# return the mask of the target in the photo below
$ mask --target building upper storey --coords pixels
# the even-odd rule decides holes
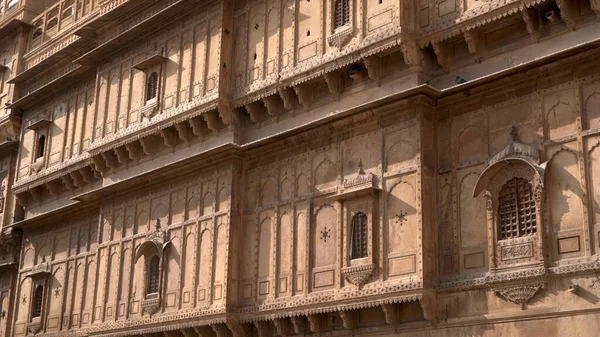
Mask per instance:
[[[13,89],[13,98],[5,103],[9,111],[24,118],[14,191],[28,209],[28,217],[56,207],[55,201],[42,208],[46,200],[69,199],[94,188],[105,187],[128,177],[135,166],[139,174],[156,169],[155,153],[175,151],[169,164],[188,157],[192,152],[172,150],[183,144],[194,144],[194,154],[212,151],[232,144],[242,147],[299,127],[405,91],[421,90],[431,97],[458,83],[456,77],[473,80],[517,68],[567,49],[584,49],[599,42],[597,17],[600,10],[597,0],[441,1],[340,0],[327,2],[258,0],[237,2],[177,0],[151,2],[139,0],[51,1],[36,9],[23,0],[9,9],[5,3],[4,17],[21,10],[36,14],[19,20],[19,55],[6,81]],[[7,39],[7,19],[1,20],[0,39]]]

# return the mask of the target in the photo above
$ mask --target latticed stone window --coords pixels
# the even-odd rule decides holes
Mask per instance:
[[[42,285],[38,285],[35,290],[33,301],[32,314],[32,318],[40,317],[41,316],[43,300],[43,293],[44,289]]]
[[[353,217],[351,227],[351,240],[350,253],[351,259],[363,258],[368,256],[368,243],[367,239],[368,235],[367,230],[367,215],[361,212],[359,212]]]
[[[498,236],[499,240],[520,237],[530,235],[536,233],[536,207],[531,185],[526,179],[520,178],[513,178],[504,185],[498,197],[499,202],[498,215],[499,222],[498,227]]]
[[[335,0],[334,25],[334,29],[347,25],[350,21],[350,0]]]
[[[147,83],[146,94],[146,100],[149,101],[157,97],[158,89],[158,73],[156,72],[152,72],[148,77]]]
[[[159,283],[159,256],[154,255],[151,259],[148,265],[147,282],[147,294],[151,294],[158,293]]]

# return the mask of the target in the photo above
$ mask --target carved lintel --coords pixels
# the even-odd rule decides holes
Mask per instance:
[[[56,180],[49,181],[49,182],[45,184],[45,185],[47,189],[50,194],[56,197],[60,194],[60,190],[61,186],[62,185],[60,180],[56,179]]]
[[[450,58],[451,53],[449,52],[447,44],[445,42],[441,42],[437,41],[439,42],[432,42],[432,44],[436,57],[438,64],[443,68],[446,73],[448,74],[451,61],[451,56]]]
[[[294,94],[290,89],[279,87],[277,90],[281,99],[282,99],[285,109],[289,110],[293,110],[294,108]]]
[[[258,336],[259,337],[268,337],[269,335],[269,322],[267,321],[254,321],[254,324],[257,330]]]
[[[293,87],[296,94],[298,98],[298,100],[300,104],[304,109],[305,110],[309,110],[312,103],[313,97],[312,86],[311,86],[307,84],[298,84]]]
[[[399,324],[400,320],[399,314],[398,305],[389,303],[391,304],[382,304],[381,307],[384,313],[386,322],[389,324],[393,325],[395,324]]]
[[[476,62],[480,62],[483,56],[484,50],[484,44],[481,37],[481,34],[472,29],[473,30],[468,30],[463,32],[463,36],[468,47],[469,51],[475,58]]]
[[[520,306],[523,311],[526,307],[529,301],[536,295],[539,290],[544,288],[544,283],[532,283],[530,284],[522,284],[506,287],[492,289],[493,293],[500,298],[504,300],[509,301]]]
[[[273,322],[275,326],[277,334],[277,336],[288,336],[290,333],[289,321],[284,318],[280,318],[282,319],[275,319]]]
[[[305,334],[306,332],[306,321],[304,317],[305,316],[294,316],[289,319],[292,323],[294,330],[295,334],[299,335],[301,334]]]
[[[119,164],[116,157],[112,151],[109,151],[101,153],[101,155],[105,162],[107,167],[109,167],[111,169],[115,169],[119,167]]]
[[[336,71],[332,71],[327,73],[323,73],[323,76],[327,84],[328,88],[330,92],[333,96],[335,100],[338,100],[341,93],[342,87],[341,82],[341,78],[340,74]]]
[[[590,0],[590,4],[591,8],[597,15],[598,19],[600,19],[600,0]]]
[[[193,134],[190,129],[192,129],[191,128],[188,123],[178,123],[174,125],[174,126],[177,131],[179,138],[186,142],[188,142],[193,139]]]
[[[163,139],[164,144],[168,147],[171,148],[175,147],[177,142],[177,138],[178,138],[176,130],[173,128],[169,127],[161,130],[160,133]]]
[[[126,149],[125,147],[121,146],[114,149],[114,151],[116,156],[119,163],[122,164],[126,164],[130,161],[129,154]]]
[[[423,63],[423,57],[422,52],[420,48],[415,41],[401,41],[401,50],[403,54],[404,62],[408,65],[412,72],[416,73],[423,72],[424,68]]]
[[[375,54],[364,59],[364,63],[368,73],[369,78],[373,80],[377,85],[378,86],[380,86],[381,82],[381,58]]]
[[[253,123],[257,123],[261,121],[265,118],[266,113],[264,105],[259,102],[253,102],[246,105],[245,106],[246,110],[248,113],[250,117],[250,119]]]
[[[140,158],[142,156],[143,152],[140,142],[135,141],[125,144],[125,149],[127,150],[129,158],[132,160],[136,160]]]
[[[221,123],[216,111],[215,110],[211,110],[206,112],[202,115],[204,118],[207,124],[208,128],[216,134],[218,131],[221,125]]]
[[[311,314],[313,315],[308,315],[307,317],[309,324],[310,330],[315,333],[319,333],[323,331],[324,326],[323,321],[323,317],[319,314]]]
[[[269,95],[271,96],[264,97],[262,101],[266,109],[268,114],[271,116],[277,116],[281,114],[283,112],[284,108],[281,98],[277,95]]]
[[[522,9],[521,13],[524,21],[526,25],[526,28],[531,37],[534,42],[538,42],[541,35],[541,29],[539,21],[539,12],[536,8],[532,7],[527,7]]]
[[[140,143],[142,150],[146,155],[150,155],[154,154],[156,149],[155,144],[155,140],[150,136],[146,137],[140,138]]]
[[[214,332],[216,337],[228,337],[228,329],[226,325],[224,324],[214,324],[216,325],[211,325],[211,327]]]
[[[252,328],[250,324],[245,323],[241,323],[237,321],[227,320],[226,323],[227,326],[231,332],[233,337],[252,337]]]
[[[354,329],[356,326],[355,322],[357,321],[357,318],[355,314],[355,311],[351,310],[342,310],[338,312],[340,313],[339,314],[342,319],[342,321],[344,328],[349,329]]]
[[[193,134],[199,136],[203,136],[204,134],[203,122],[201,118],[199,117],[195,117],[189,120],[188,121],[188,122],[192,129]]]
[[[95,156],[94,156],[91,158],[94,165],[94,169],[99,172],[103,174],[109,170],[105,163],[103,158],[99,155]]]
[[[563,21],[566,23],[570,30],[575,30],[576,26],[576,17],[575,2],[571,0],[556,0],[556,4],[557,4],[560,10],[560,15]]]

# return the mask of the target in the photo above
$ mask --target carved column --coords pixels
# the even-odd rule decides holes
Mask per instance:
[[[495,230],[493,202],[491,193],[487,191],[484,191],[484,197],[486,208],[486,214],[488,238],[488,253],[489,259],[490,271],[494,271],[497,267],[496,252],[495,246],[496,236],[496,230]]]

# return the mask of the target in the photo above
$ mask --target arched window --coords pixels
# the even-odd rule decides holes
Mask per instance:
[[[43,157],[45,152],[45,139],[46,139],[45,135],[41,135],[38,139],[36,154],[36,159]]]
[[[147,271],[147,294],[151,294],[158,293],[159,283],[159,258],[156,254],[150,260]]]
[[[19,0],[13,0],[9,1],[7,5],[7,9],[10,9],[15,6],[19,3]]]
[[[531,185],[526,179],[520,178],[513,178],[504,185],[498,196],[499,203],[498,210],[498,239],[500,240],[525,236],[535,234],[537,229],[536,224],[536,207]]]
[[[43,300],[43,293],[44,289],[42,285],[38,285],[35,290],[34,294],[33,303],[32,314],[32,318],[40,317],[41,316]]]
[[[334,25],[334,29],[347,25],[350,21],[350,5],[349,0],[335,0]]]
[[[368,243],[367,239],[368,235],[367,230],[367,215],[361,212],[359,212],[353,217],[351,225],[350,246],[350,253],[351,259],[363,258],[368,256]]]
[[[153,99],[157,97],[158,87],[158,75],[155,71],[148,76],[146,92],[146,100],[148,101]]]

